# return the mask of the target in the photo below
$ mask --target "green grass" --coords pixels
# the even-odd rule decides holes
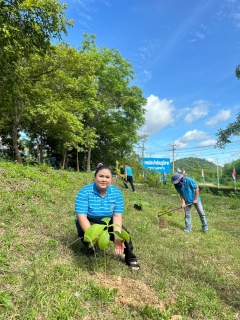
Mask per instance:
[[[156,216],[163,207],[177,207],[181,204],[178,198],[171,195],[176,191],[169,185],[161,190],[136,185],[137,195],[151,205],[138,212],[132,207],[136,194],[123,190],[125,201],[124,222],[132,236],[135,252],[141,265],[141,272],[133,273],[114,253],[112,243],[106,251],[107,263],[107,271],[105,275],[105,260],[104,253],[100,251],[97,258],[89,258],[85,256],[83,247],[78,239],[74,221],[74,202],[78,190],[93,179],[93,174],[78,173],[56,170],[43,166],[38,168],[0,162],[0,319],[45,319],[49,320],[100,319],[174,319],[174,314],[186,319],[240,319],[240,300],[239,237],[239,217],[240,199],[201,193],[202,202],[207,215],[210,233],[206,234],[201,233],[200,221],[194,209],[192,214],[193,224],[193,233],[184,234],[184,216],[182,212],[175,212],[170,216],[164,215],[165,228],[159,227]],[[122,189],[122,182],[117,180],[113,182]]]

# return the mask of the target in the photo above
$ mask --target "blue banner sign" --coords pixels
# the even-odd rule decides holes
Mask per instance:
[[[164,172],[169,173],[171,172],[170,159],[171,158],[143,158],[142,160],[142,164],[145,169],[147,169],[159,172],[164,173]]]

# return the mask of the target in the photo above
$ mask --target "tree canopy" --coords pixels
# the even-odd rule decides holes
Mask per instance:
[[[217,135],[218,139],[217,140],[216,147],[223,148],[224,148],[226,144],[231,143],[231,136],[240,136],[240,113],[238,113],[237,116],[236,120],[232,123],[229,124],[226,128],[227,129],[219,129],[216,135]],[[239,64],[236,68],[235,73],[236,76],[239,81],[240,79],[240,66]]]
[[[61,40],[61,35],[67,32],[67,27],[72,26],[72,21],[65,17],[66,5],[56,0],[16,0],[6,1],[0,0],[0,66],[1,70],[0,79],[0,136],[10,158],[22,163],[23,159],[24,149],[28,149],[28,154],[35,160],[42,163],[45,157],[55,153],[63,168],[69,162],[74,163],[78,171],[81,163],[82,169],[90,170],[92,165],[101,161],[113,164],[118,158],[130,154],[133,150],[133,144],[138,140],[137,131],[144,123],[144,117],[146,100],[140,88],[136,86],[131,86],[131,82],[134,78],[133,66],[128,59],[124,59],[118,50],[104,47],[98,47],[95,41],[96,36],[85,34],[81,45],[77,49],[65,43],[51,44],[54,39]],[[26,134],[28,138],[23,141],[22,133]]]
[[[89,170],[100,161],[113,165],[118,158],[131,154],[133,148],[133,144],[138,141],[137,130],[144,122],[144,116],[146,100],[139,87],[129,85],[134,75],[131,63],[123,58],[118,50],[102,47],[98,48],[95,42],[95,36],[85,35],[82,45],[77,49],[63,43],[54,46],[50,46],[45,55],[34,53],[25,58],[20,58],[15,62],[15,66],[11,73],[11,77],[7,77],[3,87],[0,91],[0,111],[3,116],[0,120],[0,134],[10,147],[8,149],[18,162],[22,161],[22,148],[28,148],[30,154],[36,158],[42,163],[47,155],[54,153],[58,156],[58,161],[63,167],[69,163],[79,171],[79,167]],[[28,136],[29,141],[25,141],[23,147],[19,139],[21,131]]]

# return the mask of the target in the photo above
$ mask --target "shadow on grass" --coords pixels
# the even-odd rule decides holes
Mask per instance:
[[[166,220],[166,226],[167,226],[178,229],[183,231],[184,229],[184,223],[183,225],[184,221],[182,224],[171,220]],[[157,224],[157,221],[156,222]]]
[[[114,272],[123,265],[127,267],[124,261],[121,257],[114,254],[114,250],[112,242],[106,250],[105,254],[104,256],[104,251],[97,248],[96,255],[88,256],[86,253],[86,248],[79,237],[78,238],[77,233],[75,235],[71,234],[67,234],[64,236],[58,238],[58,241],[62,243],[62,245],[69,249],[71,251],[77,268],[79,268],[90,273],[101,272],[105,272],[105,264],[106,262],[108,271],[113,265],[114,270],[111,270]]]

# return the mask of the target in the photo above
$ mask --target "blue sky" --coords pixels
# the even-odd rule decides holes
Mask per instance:
[[[135,74],[135,79],[132,85],[138,85],[147,99],[146,125],[140,130],[139,135],[147,135],[146,141],[140,141],[139,146],[135,149],[141,156],[144,145],[144,157],[172,157],[174,148],[174,155],[175,159],[186,157],[197,157],[206,159],[220,165],[240,158],[240,137],[233,137],[232,143],[223,150],[214,148],[217,130],[225,129],[228,124],[235,121],[237,115],[240,111],[240,81],[235,78],[235,68],[240,62],[240,0],[139,0],[67,0],[67,17],[75,20],[75,26],[69,30],[68,36],[63,39],[75,47],[81,45],[83,33],[96,34],[97,45],[119,50],[123,57],[131,61]]]

